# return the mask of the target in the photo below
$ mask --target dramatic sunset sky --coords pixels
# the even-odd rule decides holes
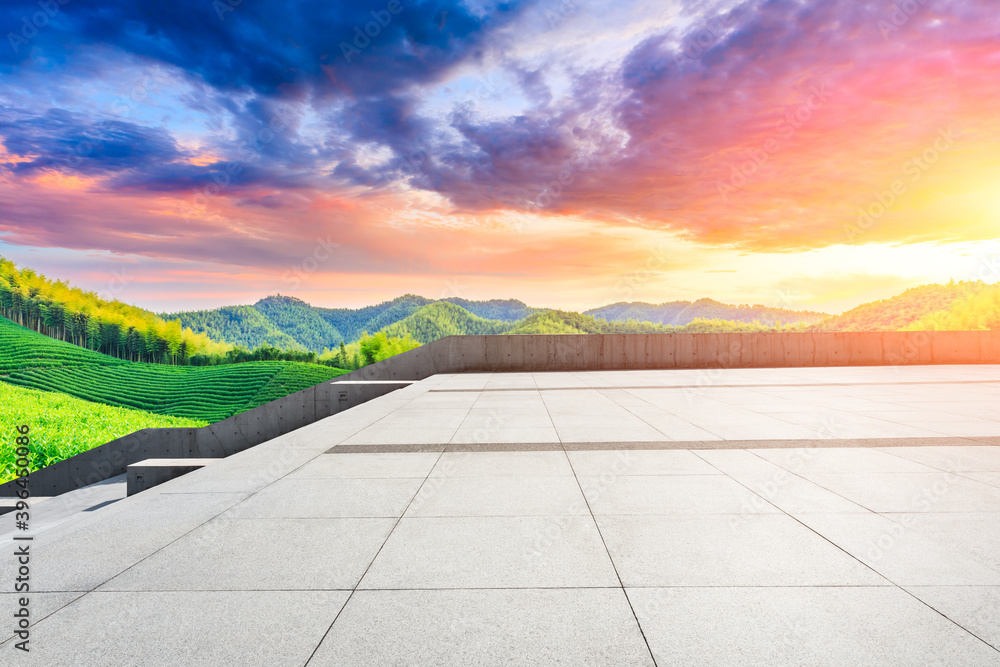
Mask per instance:
[[[518,298],[532,305],[581,309],[624,300],[662,301],[700,298],[837,312],[918,284],[959,279],[1000,280],[992,258],[1000,253],[1000,15],[996,0],[778,0],[698,2],[683,0],[426,1],[154,0],[7,0],[0,11],[0,255],[89,289],[159,311],[248,303],[278,291],[323,306],[364,306],[409,292],[431,297]]]

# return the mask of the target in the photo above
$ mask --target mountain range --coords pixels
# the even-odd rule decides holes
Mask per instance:
[[[685,326],[697,320],[723,320],[768,326],[780,324],[814,324],[830,317],[824,313],[745,305],[733,306],[709,299],[653,304],[639,302],[612,304],[580,314],[531,307],[516,299],[475,301],[455,297],[437,300],[409,294],[376,305],[355,309],[315,307],[295,297],[280,295],[269,296],[252,305],[232,306],[209,310],[162,314],[163,319],[179,321],[181,325],[211,338],[253,349],[262,345],[319,352],[358,340],[364,332],[374,333],[380,331],[392,336],[410,335],[419,342],[425,343],[447,335],[545,332],[552,333],[624,331],[625,326],[632,322],[631,330],[647,332],[668,331],[667,327]]]

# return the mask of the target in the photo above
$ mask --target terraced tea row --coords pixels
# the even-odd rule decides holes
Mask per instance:
[[[205,425],[205,421],[154,414],[147,412],[94,403],[62,394],[16,387],[0,381],[0,423],[12,425],[26,425],[30,428],[31,446],[30,469],[35,470],[70,457],[143,428],[198,427]],[[15,478],[15,447],[0,447],[0,483]]]
[[[137,363],[116,359],[43,336],[0,318],[0,380],[22,387],[66,394],[85,400],[163,415],[170,415],[208,422],[214,422],[338,376],[347,371],[314,364],[273,361],[199,367]]]

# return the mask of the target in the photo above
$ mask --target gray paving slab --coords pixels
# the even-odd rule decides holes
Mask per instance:
[[[425,665],[463,667],[470,665],[576,665],[617,667],[652,666],[653,662],[622,589],[579,589],[463,590],[416,590],[356,591],[309,665],[348,665],[380,667],[384,665]]]
[[[0,593],[0,613],[5,619],[15,619],[14,614],[21,610],[20,600],[28,599],[29,621],[32,626],[41,620],[77,599],[86,593],[81,592],[61,593],[32,592],[26,593],[4,592]],[[0,628],[0,643],[14,637],[15,627],[13,620],[9,623]],[[0,649],[0,651],[11,651],[15,650],[8,646]]]
[[[243,498],[243,494],[212,493],[208,494],[145,495],[141,494],[123,500],[76,521],[64,523],[37,536],[32,543],[34,553],[44,555],[32,571],[32,590],[39,592],[80,591],[91,590],[221,513]],[[14,558],[0,558],[0,573],[5,581],[14,582]]]
[[[700,514],[780,513],[778,509],[728,476],[715,474],[709,475],[625,476],[578,477],[592,511],[596,515]]]
[[[182,592],[96,592],[88,594],[32,628],[30,654],[17,657],[16,664],[73,667],[123,665],[202,665],[208,667],[239,665],[269,667],[303,665],[347,599],[349,592],[323,591],[186,591]],[[13,650],[8,643],[0,647],[6,654]]]
[[[376,518],[364,519],[340,518],[336,519],[215,519],[139,563],[103,586],[101,590],[127,591],[202,590],[333,590],[354,588],[397,520]]]
[[[1000,472],[1000,447],[994,446],[956,446],[945,448],[901,447],[888,449],[886,453],[899,457],[911,460],[929,467],[950,472]]]
[[[552,427],[553,423],[544,405],[533,407],[502,408],[498,407],[482,408],[475,407],[470,410],[460,426],[464,429],[491,429],[504,427],[513,428]]]
[[[585,500],[576,479],[567,476],[555,477],[435,477],[428,480],[406,511],[406,517],[487,516],[512,516],[585,515],[589,514]]]
[[[126,475],[123,474],[58,496],[42,499],[30,496],[27,500],[31,517],[31,534],[37,535],[68,521],[75,521],[106,508],[112,504],[126,498]],[[20,533],[15,526],[16,517],[14,513],[0,514],[0,549],[6,550],[6,545],[11,542],[13,536]],[[20,499],[12,498],[15,502]]]
[[[561,441],[566,442],[612,442],[618,440],[641,442],[647,441],[652,442],[670,440],[669,436],[649,425],[635,420],[619,426],[557,426],[556,429]]]
[[[659,665],[831,665],[996,665],[1000,660],[1000,653],[897,587],[765,587],[743,588],[712,587],[708,588],[628,589],[628,593],[654,657]]]
[[[640,450],[617,450],[577,451],[567,452],[577,476],[630,475],[701,475],[722,474],[719,470],[708,463],[702,458],[688,450],[665,451]]]
[[[561,451],[535,451],[533,452],[485,452],[481,453],[461,452],[447,452],[442,455],[429,475],[433,477],[474,477],[507,476],[534,477],[574,476],[566,454]]]
[[[652,587],[669,586],[806,586],[879,585],[887,583],[885,579],[848,554],[794,519],[784,514],[597,516],[597,522],[624,586]]]
[[[1000,472],[962,472],[961,475],[968,478],[996,487],[1000,487]]]
[[[909,586],[905,589],[911,594],[955,623],[978,637],[1000,651],[1000,586]]]
[[[388,414],[373,425],[379,428],[412,428],[416,429],[429,428],[459,428],[469,413],[471,408],[429,408],[413,407],[412,403]]]
[[[549,587],[606,587],[619,585],[618,579],[592,517],[545,516],[541,517],[496,517],[402,518],[359,586],[364,589],[429,588],[526,588]]]
[[[457,430],[450,440],[451,443],[460,444],[481,443],[479,444],[494,443],[500,444],[507,443],[559,443],[559,436],[555,428],[551,426],[535,427],[514,427],[476,428],[463,426]]]
[[[789,450],[755,449],[749,450],[760,457],[797,474],[810,473],[856,473],[861,472],[884,473],[935,473],[935,469],[892,454],[876,450],[852,448],[798,448]]]
[[[921,513],[888,513],[881,515],[932,540],[939,545],[960,552],[967,557],[995,571],[1000,572],[1000,513],[948,513],[925,512]]]
[[[277,518],[321,518],[358,517],[362,518],[385,517],[397,518],[401,516],[423,482],[423,478],[344,478],[334,479],[325,478],[321,479],[283,479],[269,486],[238,504],[223,514],[221,518],[234,519]]]
[[[787,513],[800,513],[819,512],[823,513],[868,512],[865,508],[811,482],[746,450],[701,450],[696,454],[748,488],[769,504]]]
[[[882,515],[872,514],[825,514],[815,513],[794,515],[804,524],[846,552],[900,586],[923,585],[1000,585],[1000,573],[953,547],[940,544],[911,527]]]
[[[436,453],[382,453],[378,454],[362,453],[321,456],[315,458],[290,474],[286,479],[290,480],[305,479],[377,478],[425,478],[441,456]]]
[[[666,370],[505,375],[492,373],[436,376],[283,436],[155,489],[72,518],[36,538],[38,590],[96,590],[38,622],[36,638],[52,642],[49,664],[99,664],[95,646],[104,645],[108,664],[202,664],[233,664],[303,664],[349,599],[311,664],[651,664],[632,606],[661,664],[996,664],[996,591],[1000,586],[1000,452],[997,367],[950,367]],[[222,639],[204,647],[202,634],[190,639],[185,615],[204,619]],[[79,593],[51,594],[53,609]],[[261,606],[293,619],[268,619]]]
[[[263,445],[262,448],[253,448],[239,455],[225,458],[201,469],[186,474],[156,487],[153,491],[157,493],[203,493],[216,492],[251,493],[259,490],[295,470],[321,453],[312,449],[286,447],[276,448]]]
[[[942,472],[920,473],[882,473],[857,472],[853,473],[803,474],[805,478],[875,512],[1000,512],[1000,489],[963,476]]]
[[[377,427],[373,426],[364,429],[344,440],[342,444],[354,445],[375,444],[427,444],[448,443],[456,433],[457,428],[421,428]]]

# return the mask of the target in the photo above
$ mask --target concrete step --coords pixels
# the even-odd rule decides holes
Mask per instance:
[[[151,488],[220,460],[219,458],[166,458],[162,459],[147,459],[127,466],[127,495],[129,496]]]

